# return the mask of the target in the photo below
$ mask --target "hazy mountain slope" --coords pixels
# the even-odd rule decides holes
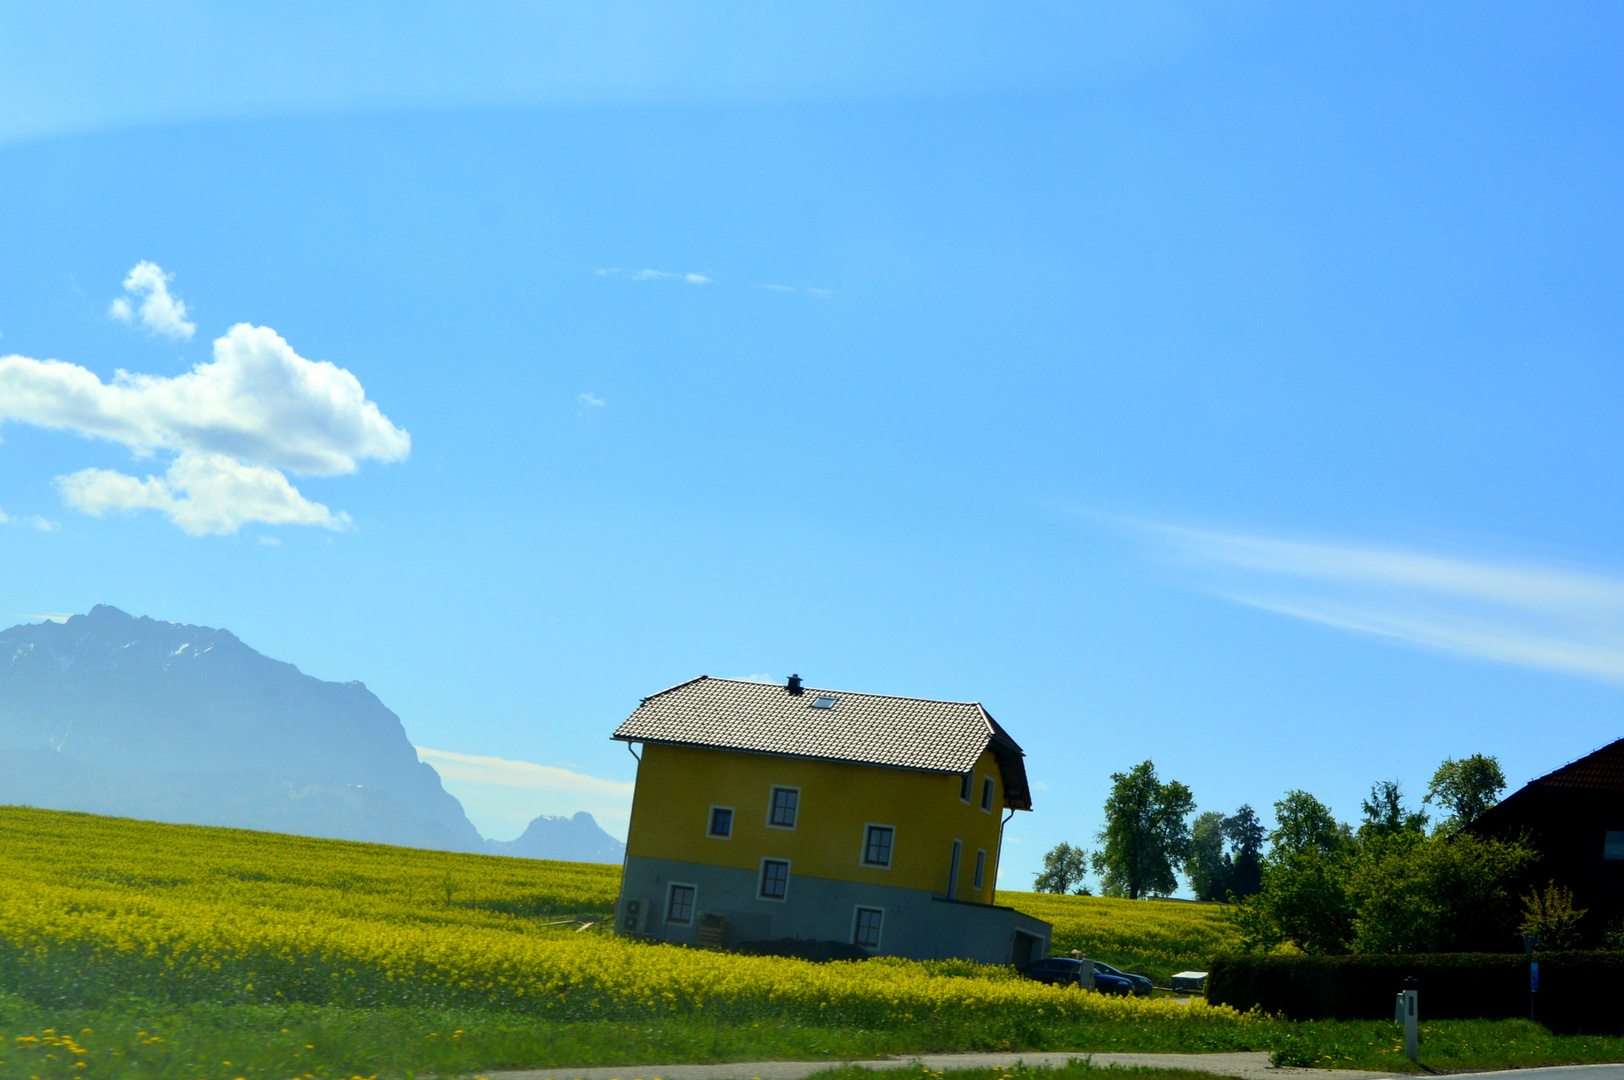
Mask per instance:
[[[486,840],[486,849],[489,853],[529,858],[568,861],[621,864],[624,860],[625,845],[602,830],[590,813],[582,811],[571,817],[540,816],[533,820],[518,839],[506,842]]]
[[[135,618],[108,606],[57,624],[20,625],[0,633],[0,802],[459,850],[481,850],[484,843],[431,766],[419,762],[398,718],[360,683],[326,683],[253,651],[228,631]]]

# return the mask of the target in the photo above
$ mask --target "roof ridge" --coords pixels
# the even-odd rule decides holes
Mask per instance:
[[[802,689],[803,694],[816,691],[838,694],[850,694],[899,701],[916,701],[934,704],[969,705],[981,707],[979,701],[963,701],[954,699],[928,698],[905,695],[886,694],[863,691],[846,690],[830,687],[815,687],[803,684]],[[764,683],[753,680],[717,677],[710,680],[750,686],[762,686],[784,688],[783,683]],[[700,675],[701,679],[710,677]],[[677,686],[687,685],[683,683]]]
[[[711,679],[708,675],[702,674],[696,677],[688,679],[646,696],[642,698],[640,703],[645,703],[655,698],[694,683]],[[721,681],[734,681],[732,680],[717,680]]]
[[[1529,781],[1523,786],[1528,787],[1543,783],[1607,750],[1624,743],[1624,737],[1610,741],[1556,768]]]

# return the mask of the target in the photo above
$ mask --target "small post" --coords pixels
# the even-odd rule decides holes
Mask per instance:
[[[1537,996],[1539,985],[1539,968],[1538,963],[1535,959],[1535,950],[1541,941],[1538,934],[1524,934],[1523,938],[1529,961],[1529,971],[1530,1021],[1537,1021]]]
[[[1093,965],[1089,958],[1079,950],[1072,950],[1070,956],[1080,962],[1078,985],[1085,990],[1094,990],[1095,986]]]
[[[1419,1053],[1418,980],[1413,976],[1405,978],[1403,995],[1404,1007],[1404,1022],[1405,1056],[1413,1063],[1418,1063]]]

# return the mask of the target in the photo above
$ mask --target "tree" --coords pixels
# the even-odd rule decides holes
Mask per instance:
[[[1209,811],[1198,815],[1191,828],[1191,839],[1185,862],[1185,870],[1190,889],[1199,900],[1221,899],[1227,891],[1229,870],[1224,849],[1224,815],[1218,812]]]
[[[1360,838],[1393,836],[1402,833],[1424,833],[1428,818],[1424,811],[1409,812],[1403,807],[1402,790],[1398,780],[1377,782],[1372,788],[1370,798],[1362,802],[1364,821],[1359,830]]]
[[[1078,894],[1086,894],[1085,880],[1088,869],[1088,852],[1062,842],[1045,854],[1043,860],[1044,870],[1035,876],[1033,888],[1036,892],[1063,894],[1073,891],[1074,885]]]
[[[1438,831],[1447,833],[1456,831],[1474,820],[1497,803],[1498,794],[1507,786],[1496,757],[1478,754],[1458,761],[1447,758],[1434,773],[1423,801],[1437,804],[1449,812],[1449,816],[1439,824]]]
[[[1282,859],[1303,851],[1311,850],[1326,855],[1332,855],[1345,845],[1350,830],[1336,822],[1329,808],[1308,792],[1294,789],[1274,804],[1277,828],[1269,834],[1271,858]]]
[[[1191,836],[1186,818],[1195,808],[1190,789],[1178,781],[1159,782],[1153,763],[1147,760],[1125,773],[1112,774],[1112,789],[1105,803],[1106,825],[1098,835],[1104,847],[1092,857],[1095,871],[1101,874],[1105,893],[1137,899],[1146,894],[1168,895],[1179,887],[1174,868],[1185,860]]]
[[[1543,891],[1532,891],[1522,898],[1524,919],[1518,929],[1521,934],[1539,934],[1541,944],[1549,948],[1560,949],[1573,945],[1577,937],[1577,926],[1589,909],[1574,909],[1572,890],[1557,885],[1553,879]]]
[[[1520,844],[1465,835],[1427,837],[1415,831],[1366,840],[1350,860],[1349,893],[1357,913],[1354,951],[1393,954],[1436,952],[1499,951],[1515,943],[1518,914],[1516,888],[1534,859],[1534,851]]]
[[[1408,829],[1389,833],[1361,830],[1361,836],[1328,852],[1312,842],[1289,851],[1272,852],[1265,862],[1262,891],[1232,908],[1228,914],[1241,936],[1244,948],[1266,950],[1287,942],[1308,953],[1369,953],[1386,954],[1499,950],[1513,940],[1519,914],[1514,888],[1536,856],[1523,844],[1462,834],[1450,837]]]
[[[1225,855],[1227,875],[1225,894],[1241,898],[1257,893],[1261,889],[1263,846],[1266,833],[1254,810],[1247,804],[1243,804],[1234,814],[1224,820],[1223,829],[1225,837],[1231,846],[1231,851]]]

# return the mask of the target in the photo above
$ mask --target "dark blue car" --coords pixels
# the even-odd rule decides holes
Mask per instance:
[[[1081,961],[1069,958],[1053,957],[1031,963],[1018,970],[1023,976],[1051,985],[1072,985],[1080,982]],[[1109,966],[1094,962],[1094,985],[1098,992],[1128,996],[1140,992],[1132,980],[1140,977],[1126,975]],[[1146,988],[1142,993],[1149,993],[1149,980],[1145,980]]]

